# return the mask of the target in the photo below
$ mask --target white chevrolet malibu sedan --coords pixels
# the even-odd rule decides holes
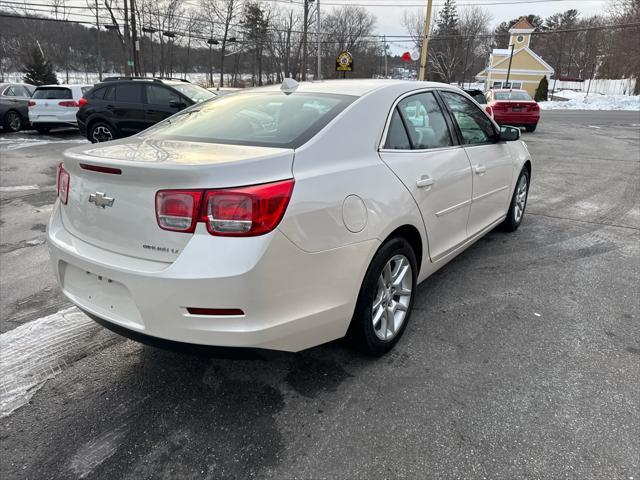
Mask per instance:
[[[162,341],[297,351],[346,336],[366,352],[380,356],[400,339],[410,318],[418,284],[496,226],[514,231],[522,221],[531,175],[531,157],[516,128],[499,126],[467,95],[455,87],[431,82],[370,80],[341,80],[268,87],[229,95],[190,108],[131,138],[68,149],[58,170],[58,198],[48,228],[48,242],[53,266],[64,295],[103,326],[141,341]]]

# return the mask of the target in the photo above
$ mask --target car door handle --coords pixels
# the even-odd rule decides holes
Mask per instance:
[[[486,167],[483,165],[477,165],[473,167],[475,174],[480,175],[486,173]]]
[[[433,185],[434,181],[430,176],[426,175],[421,175],[416,182],[417,187],[420,188],[430,189]]]

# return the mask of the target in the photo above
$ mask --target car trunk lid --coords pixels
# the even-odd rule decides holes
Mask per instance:
[[[162,230],[156,222],[155,197],[158,190],[177,189],[215,189],[258,184],[292,178],[293,149],[254,147],[168,140],[145,140],[135,137],[128,139],[85,147],[77,147],[66,152],[63,165],[70,175],[69,202],[61,207],[63,223],[69,232],[88,243],[118,253],[151,260],[173,262],[194,234]]]
[[[73,94],[71,88],[61,87],[39,87],[34,93],[33,97],[30,100],[30,113],[34,116],[41,117],[45,117],[49,116],[54,117],[57,115],[69,112],[69,108],[77,108],[77,103],[73,98]]]

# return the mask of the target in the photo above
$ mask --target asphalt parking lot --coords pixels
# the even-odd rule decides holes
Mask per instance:
[[[339,341],[295,354],[255,355],[236,350],[202,355],[168,352],[120,338],[79,318],[57,289],[48,264],[44,230],[55,196],[55,167],[64,149],[84,141],[76,132],[0,134],[0,328],[5,366],[10,352],[25,359],[2,374],[1,396],[22,372],[28,372],[22,405],[9,414],[6,404],[0,405],[0,479],[140,478],[275,479],[411,478],[502,479],[640,479],[640,112],[544,112],[537,132],[523,135],[535,160],[528,211],[517,233],[492,232],[420,286],[410,326],[394,351],[377,361],[360,356]],[[35,329],[59,328],[41,343],[16,345],[16,332],[30,333]],[[72,334],[59,334],[67,320],[80,325]],[[36,357],[48,371],[32,370]]]

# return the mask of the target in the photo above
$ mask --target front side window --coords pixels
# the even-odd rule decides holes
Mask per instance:
[[[432,92],[427,92],[409,96],[398,103],[398,110],[406,126],[409,138],[413,149],[426,149],[446,147],[452,145],[452,141],[448,127],[444,116]]]
[[[314,93],[295,93],[288,95],[278,92],[269,92],[246,93],[221,97],[214,102],[197,104],[177,114],[148,131],[145,136],[228,144],[291,148],[297,148],[311,138],[339,113],[355,100],[354,96]]]
[[[496,135],[492,122],[479,107],[463,96],[452,92],[442,91],[441,94],[447,104],[452,112],[458,125],[465,144],[470,145],[492,143]]]
[[[71,99],[73,98],[71,89],[62,87],[38,87],[34,93],[33,96],[34,99],[53,99],[57,100],[66,99]]]
[[[154,105],[159,105],[167,107],[171,106],[171,102],[179,102],[180,100],[179,96],[175,93],[166,88],[154,85],[146,85],[146,93],[147,103]]]

